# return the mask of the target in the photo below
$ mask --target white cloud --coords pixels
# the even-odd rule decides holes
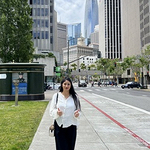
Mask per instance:
[[[57,14],[57,21],[60,22],[67,24],[80,23],[81,23],[81,24],[83,28],[84,17],[85,1],[86,0],[55,0],[54,3],[54,9],[56,10]]]

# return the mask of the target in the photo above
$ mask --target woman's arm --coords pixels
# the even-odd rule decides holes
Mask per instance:
[[[53,118],[53,119],[57,119],[59,116],[57,113],[58,110],[57,107],[56,101],[57,93],[55,93],[52,98],[51,105],[50,103],[50,108],[49,112],[50,116],[54,117]]]

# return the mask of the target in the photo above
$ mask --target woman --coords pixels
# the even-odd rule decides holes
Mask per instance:
[[[54,125],[55,129],[54,133],[55,137],[56,147],[57,150],[74,150],[75,146],[76,138],[77,131],[76,133],[78,122],[78,117],[79,119],[81,109],[79,100],[72,84],[72,80],[71,82],[70,78],[64,78],[61,82],[60,90],[59,92],[54,94],[52,100],[50,108],[50,115],[53,116],[54,120]],[[57,96],[58,93],[58,98]]]

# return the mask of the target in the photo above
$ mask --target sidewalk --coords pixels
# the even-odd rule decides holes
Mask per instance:
[[[107,98],[86,92],[84,93],[81,91],[77,93],[84,98],[80,98],[81,102],[82,110],[82,115],[80,120],[80,124],[78,128],[78,132],[76,146],[76,150],[134,150],[146,150],[150,149],[150,112],[142,112],[141,110],[130,107],[117,102]],[[55,146],[54,137],[50,137],[48,134],[48,130],[49,126],[52,122],[52,118],[49,115],[49,104],[46,110],[40,124],[29,148],[29,150],[55,150]],[[55,91],[46,91],[46,100],[50,101],[52,96]]]

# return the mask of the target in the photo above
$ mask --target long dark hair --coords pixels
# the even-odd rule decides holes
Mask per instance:
[[[63,92],[63,88],[62,85],[66,80],[70,82],[71,86],[69,92],[70,95],[72,95],[76,108],[77,111],[77,109],[81,110],[81,107],[79,99],[77,98],[77,94],[74,89],[71,79],[68,77],[66,77],[61,81],[60,90],[58,91]]]

